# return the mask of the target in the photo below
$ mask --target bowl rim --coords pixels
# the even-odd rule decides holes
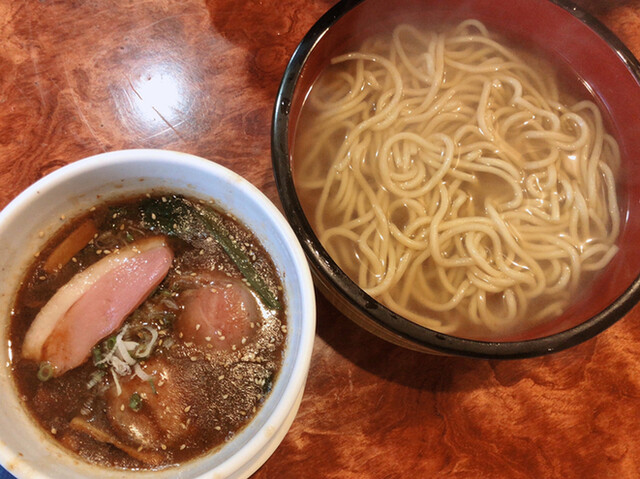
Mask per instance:
[[[291,293],[299,295],[295,302],[299,304],[301,318],[297,327],[297,340],[287,339],[292,350],[285,356],[271,395],[265,401],[258,410],[258,414],[237,433],[244,438],[235,453],[214,464],[212,469],[205,464],[231,443],[224,443],[211,451],[188,461],[184,464],[193,467],[194,478],[201,479],[217,474],[237,478],[248,477],[265,462],[280,444],[294,420],[302,398],[310,366],[315,335],[316,316],[314,287],[308,263],[298,240],[283,214],[262,191],[247,179],[222,164],[195,155],[170,150],[141,148],[137,149],[116,150],[97,154],[74,161],[47,174],[29,186],[9,202],[0,212],[0,225],[10,222],[15,223],[17,218],[32,202],[88,175],[99,175],[106,170],[123,168],[128,165],[133,169],[140,167],[162,167],[179,170],[186,168],[192,170],[191,176],[200,175],[228,183],[232,189],[251,199],[261,219],[252,219],[253,224],[268,223],[278,230],[277,242],[283,244],[280,251],[285,251],[296,271],[295,275],[278,270],[282,283],[286,283],[289,277],[295,277],[296,291]],[[125,477],[154,475],[152,471],[129,471],[113,470],[81,461],[67,453],[72,460],[97,471]],[[23,460],[12,472],[20,477],[48,477],[47,472],[34,469],[30,464]],[[16,451],[8,444],[0,440],[0,467],[13,463]],[[263,416],[254,436],[242,435],[243,431],[247,430],[267,404],[270,412]],[[157,471],[160,477],[174,476],[182,471],[179,466],[164,468]],[[190,194],[201,197],[212,196],[214,201],[218,201],[215,195],[194,191]],[[288,377],[286,382],[279,381],[281,373],[288,369]],[[113,179],[99,181],[105,187],[114,183]],[[138,178],[137,175],[123,173],[122,178]],[[292,359],[291,365],[286,367],[284,363],[288,356]],[[17,396],[13,378],[8,379]],[[278,398],[274,395],[276,388],[281,392]],[[136,194],[124,191],[124,197]],[[263,242],[264,247],[272,256],[272,252]],[[242,223],[246,221],[234,212]],[[28,413],[23,407],[22,412],[28,417]],[[93,197],[93,203],[101,201]]]
[[[640,299],[640,274],[635,278],[628,288],[603,310],[580,324],[560,332],[534,339],[511,341],[487,341],[462,338],[439,332],[413,323],[384,306],[359,288],[338,266],[321,244],[305,216],[294,186],[288,145],[289,131],[289,114],[298,80],[307,60],[328,30],[350,11],[367,0],[340,0],[315,23],[297,46],[285,70],[277,93],[272,116],[271,140],[272,164],[276,185],[285,214],[297,235],[314,272],[325,278],[331,278],[331,284],[347,302],[350,307],[371,320],[378,326],[407,341],[412,349],[449,355],[491,359],[519,359],[545,355],[572,347],[594,337],[625,316]],[[613,32],[592,15],[568,0],[539,0],[557,6],[567,11],[577,21],[581,22],[604,41],[640,84],[640,64],[633,54]]]

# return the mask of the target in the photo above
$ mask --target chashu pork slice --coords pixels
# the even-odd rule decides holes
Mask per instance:
[[[185,340],[206,347],[211,347],[218,350],[230,350],[234,347],[239,348],[255,336],[256,324],[259,318],[258,306],[256,301],[247,285],[240,280],[228,278],[216,281],[208,285],[184,292],[181,299],[183,311],[177,322],[177,330]]]
[[[49,361],[53,367],[55,377],[84,363],[97,343],[118,329],[129,314],[135,310],[162,281],[170,269],[173,259],[173,254],[164,237],[151,237],[133,243],[106,256],[83,271],[78,273],[54,294],[37,315],[26,334],[22,349],[23,357],[41,362]]]

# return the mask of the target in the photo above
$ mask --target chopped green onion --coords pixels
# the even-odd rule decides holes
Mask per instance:
[[[108,352],[114,349],[116,345],[117,339],[115,335],[110,337],[106,339],[104,343],[107,352]]]
[[[273,386],[273,375],[270,375],[270,376],[266,378],[264,383],[262,387],[262,391],[265,395],[269,393],[271,390]]]
[[[40,364],[39,369],[37,373],[37,377],[40,381],[44,382],[47,381],[53,377],[53,371],[54,373],[53,366],[48,362],[44,362]]]
[[[96,345],[92,350],[92,352],[93,364],[100,368],[104,369],[106,367],[104,363],[100,363],[103,359],[103,357],[101,349],[99,345]]]
[[[142,399],[140,395],[136,392],[134,392],[131,396],[129,402],[129,406],[132,410],[136,412],[140,410],[142,406]]]
[[[152,376],[148,381],[152,390],[152,392],[155,394],[153,395],[157,395],[157,391]]]
[[[129,242],[133,242],[135,238],[133,236],[130,232],[127,231],[126,234],[126,241]]]

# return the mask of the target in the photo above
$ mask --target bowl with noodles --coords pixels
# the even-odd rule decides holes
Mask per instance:
[[[444,2],[433,0],[342,0],[317,21],[295,50],[282,80],[275,106],[272,131],[272,162],[283,208],[309,259],[318,289],[351,320],[388,341],[417,351],[488,358],[522,358],[552,353],[583,342],[620,320],[640,298],[640,256],[633,244],[640,231],[639,163],[640,71],[637,60],[610,31],[590,15],[564,0],[455,0]]]

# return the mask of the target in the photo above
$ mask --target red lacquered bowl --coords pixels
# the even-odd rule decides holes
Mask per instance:
[[[571,347],[591,338],[623,317],[640,299],[640,248],[636,247],[640,229],[640,64],[619,39],[597,20],[571,3],[558,0],[343,0],[326,13],[311,29],[296,49],[285,72],[278,94],[273,117],[272,138],[272,159],[279,194],[286,215],[302,244],[313,271],[317,288],[348,317],[367,330],[393,343],[418,351],[485,358],[521,358],[543,355]],[[332,57],[355,47],[367,36],[407,20],[418,23],[433,24],[458,22],[466,18],[477,18],[490,29],[512,40],[539,50],[559,67],[570,70],[594,96],[608,118],[608,128],[618,141],[621,150],[622,168],[618,188],[623,225],[618,241],[620,251],[583,295],[583,300],[559,317],[523,334],[494,341],[481,341],[452,336],[422,327],[392,312],[361,290],[337,265],[322,246],[305,217],[294,186],[291,161],[296,128],[302,105],[313,83]]]

